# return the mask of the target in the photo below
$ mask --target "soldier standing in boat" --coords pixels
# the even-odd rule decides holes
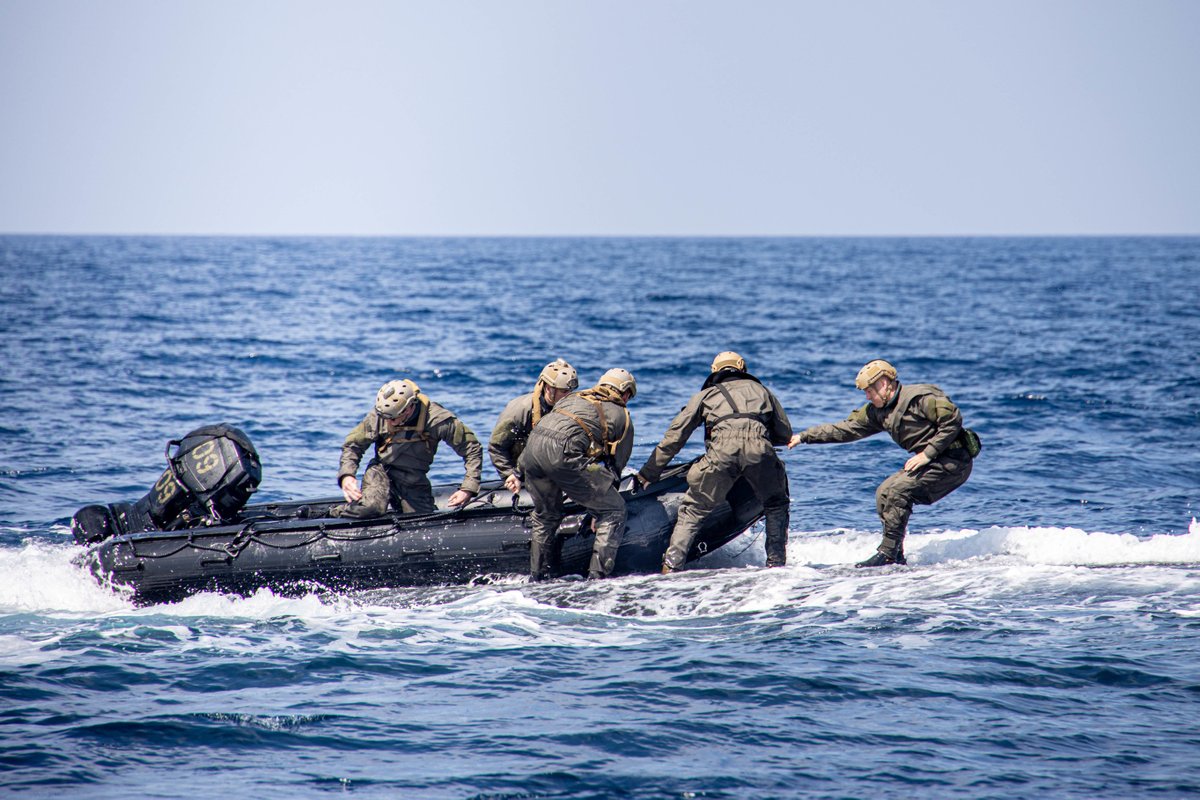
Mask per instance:
[[[559,401],[577,388],[579,383],[576,371],[569,363],[560,358],[545,366],[539,376],[534,391],[520,396],[509,402],[501,414],[490,437],[488,447],[489,457],[508,490],[515,495],[521,491],[521,482],[516,473],[519,456],[525,448],[531,432],[538,423]]]
[[[873,360],[865,365],[856,376],[855,386],[864,392],[868,401],[842,422],[809,427],[794,436],[788,445],[850,442],[886,431],[896,443],[912,454],[902,469],[885,479],[876,492],[876,507],[882,526],[882,540],[876,553],[855,566],[872,567],[906,563],[903,542],[913,504],[931,505],[963,484],[972,472],[973,452],[978,453],[978,437],[963,428],[960,411],[939,387],[928,384],[902,385],[893,366],[885,360]]]
[[[688,490],[681,504],[662,567],[664,575],[680,568],[686,561],[693,542],[705,518],[725,498],[735,481],[744,476],[762,503],[766,514],[766,566],[773,567],[785,565],[790,499],[786,471],[773,446],[789,444],[793,429],[777,397],[746,371],[746,361],[735,352],[727,351],[717,354],[701,390],[695,394],[672,421],[662,439],[638,473],[637,479],[644,487],[655,481],[701,423],[705,429],[705,454],[687,471]]]
[[[626,505],[618,490],[619,477],[632,452],[634,434],[632,420],[626,405],[636,394],[636,382],[632,374],[621,368],[606,371],[596,386],[567,396],[554,405],[533,429],[518,462],[516,477],[533,496],[530,567],[532,581],[544,580],[558,567],[563,542],[556,534],[564,516],[563,495],[587,509],[594,518],[595,541],[587,575],[591,579],[604,578],[611,574],[626,522]]]
[[[381,516],[386,512],[390,504],[403,512],[434,512],[436,508],[428,473],[440,442],[446,442],[465,462],[465,475],[459,489],[448,498],[448,506],[461,507],[479,492],[482,467],[482,447],[473,432],[451,412],[422,393],[413,380],[391,380],[379,389],[374,406],[344,440],[337,481],[348,503],[331,508],[330,515],[360,518]],[[363,454],[373,444],[376,452],[364,472],[361,488],[355,477]]]

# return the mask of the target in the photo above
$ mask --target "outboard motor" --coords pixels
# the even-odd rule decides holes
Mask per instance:
[[[91,544],[113,536],[142,531],[171,530],[188,527],[223,524],[235,519],[261,481],[261,465],[256,450],[244,432],[233,426],[222,424],[198,428],[179,440],[170,440],[165,450],[168,466],[149,493],[135,503],[86,506],[72,517],[72,531],[79,544]]]

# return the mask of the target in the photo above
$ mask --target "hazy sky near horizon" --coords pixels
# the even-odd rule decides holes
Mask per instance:
[[[311,2],[307,0],[0,0],[0,233],[64,233],[462,235],[809,235],[1200,234],[1200,2],[1095,0],[784,2],[722,2],[653,0],[460,2]]]

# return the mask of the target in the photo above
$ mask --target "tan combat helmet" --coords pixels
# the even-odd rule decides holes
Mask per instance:
[[[547,365],[542,371],[539,377],[539,381],[546,386],[562,390],[575,390],[579,384],[576,370],[563,359],[559,358]]]
[[[375,405],[376,412],[381,416],[388,419],[395,419],[401,417],[415,401],[420,390],[418,386],[410,379],[390,381],[382,386],[377,394]]]
[[[630,399],[636,396],[637,389],[635,377],[628,371],[620,368],[613,368],[605,372],[601,377],[599,381],[599,385],[608,385],[613,387],[623,393],[628,391]]]
[[[746,372],[746,362],[738,353],[731,351],[725,351],[718,354],[713,360],[710,372],[715,373],[725,369],[734,369],[742,372]]]
[[[861,368],[856,377],[855,384],[858,389],[864,390],[871,386],[881,377],[886,377],[894,381],[897,377],[897,371],[889,362],[877,359],[869,362]]]

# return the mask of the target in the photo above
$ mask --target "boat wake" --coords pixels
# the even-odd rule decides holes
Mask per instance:
[[[1008,596],[1025,591],[1087,587],[1121,596],[1114,584],[1160,583],[1167,575],[1196,575],[1200,560],[1200,524],[1193,519],[1186,534],[1137,536],[1052,527],[1001,527],[911,533],[906,542],[909,566],[860,571],[852,566],[876,546],[878,533],[845,529],[791,532],[787,568],[764,570],[761,536],[754,529],[673,576],[635,575],[598,582],[563,580],[531,585],[520,575],[483,575],[470,585],[374,589],[334,592],[317,585],[288,597],[263,588],[248,596],[204,592],[175,603],[136,608],[129,593],[101,586],[81,563],[79,547],[32,533],[14,546],[0,547],[0,614],[34,613],[71,616],[112,615],[158,615],[268,620],[291,616],[309,621],[377,612],[388,618],[407,614],[427,617],[408,621],[454,635],[448,622],[494,617],[497,609],[513,610],[559,622],[581,615],[669,620],[684,620],[782,609],[928,603],[932,594],[956,593],[982,601],[986,595]],[[572,619],[572,623],[590,627],[588,620]]]

